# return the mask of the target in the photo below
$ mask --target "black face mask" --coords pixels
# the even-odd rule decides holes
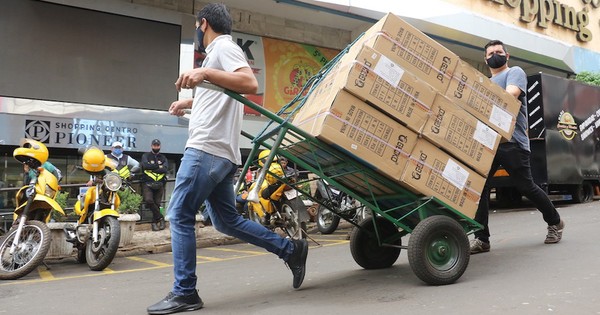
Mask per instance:
[[[199,43],[198,47],[198,51],[203,52],[205,51],[205,48],[203,42],[204,33],[201,29],[201,27],[199,27],[196,29],[198,42]]]
[[[486,60],[489,67],[495,69],[500,68],[506,64],[507,60],[507,56],[505,55],[493,54],[492,56],[487,59]]]
[[[160,149],[152,149],[152,151],[154,154],[158,154],[160,151]]]

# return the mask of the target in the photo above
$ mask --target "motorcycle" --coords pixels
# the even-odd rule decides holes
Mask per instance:
[[[279,228],[285,232],[288,237],[297,239],[302,238],[306,238],[308,215],[306,208],[297,191],[281,181],[277,181],[275,177],[267,173],[267,169],[263,166],[264,160],[269,154],[270,150],[264,150],[259,155],[259,165],[263,168],[260,173],[256,182],[251,185],[248,193],[247,200],[248,207],[247,214],[250,219],[272,230]],[[284,173],[274,157],[273,162],[269,167],[269,171],[280,177],[284,177]],[[288,181],[294,181],[294,178],[287,178]],[[271,177],[267,180],[267,176]]]
[[[340,216],[335,213],[322,204],[326,204],[336,211],[336,212],[346,216],[353,221],[359,222],[371,215],[370,211],[356,200],[345,193],[327,184],[324,180],[321,179],[317,181],[317,191],[315,197],[320,202],[317,211],[317,229],[323,234],[330,234],[334,232],[339,225],[340,220]]]
[[[74,226],[64,228],[67,241],[73,243],[77,251],[77,261],[81,263],[87,263],[91,270],[100,271],[106,268],[112,261],[117,253],[121,235],[120,224],[118,220],[119,214],[117,210],[120,204],[120,200],[117,192],[124,187],[129,187],[117,173],[112,171],[116,166],[110,159],[106,159],[103,151],[95,147],[91,147],[85,151],[82,160],[82,169],[91,175],[92,186],[88,188],[85,194],[80,195],[74,207],[74,213],[80,217]]]
[[[44,259],[50,248],[51,239],[49,227],[45,224],[51,220],[53,210],[64,215],[64,211],[55,199],[59,190],[59,179],[49,169],[54,167],[48,164],[48,150],[45,145],[40,142],[29,139],[24,139],[20,147],[14,150],[13,155],[15,159],[29,167],[31,176],[29,176],[30,181],[19,190],[16,195],[16,205],[13,224],[7,233],[0,238],[0,280],[13,280],[25,276],[42,264]]]

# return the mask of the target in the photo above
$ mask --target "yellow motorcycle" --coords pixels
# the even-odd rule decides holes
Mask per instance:
[[[80,196],[74,207],[75,214],[79,216],[77,223],[65,229],[67,241],[73,243],[78,252],[77,257],[78,262],[87,264],[91,270],[98,271],[105,269],[112,261],[117,253],[120,240],[120,225],[118,221],[119,214],[117,210],[120,204],[120,200],[117,193],[124,185],[122,178],[114,171],[115,166],[112,160],[106,158],[102,150],[92,146],[84,152],[82,160],[82,169],[91,175],[92,184],[82,196]]]
[[[249,191],[247,199],[248,207],[248,218],[272,230],[279,228],[290,238],[306,238],[306,234],[308,215],[306,208],[297,191],[291,187],[277,180],[276,176],[282,178],[285,176],[281,167],[277,162],[277,158],[273,157],[273,163],[269,164],[268,171],[264,166],[265,160],[270,153],[270,150],[263,150],[259,155],[259,165],[263,168],[259,174],[257,181],[251,185]],[[291,177],[289,180],[294,181]]]
[[[14,280],[27,275],[41,264],[49,250],[51,241],[50,230],[46,224],[50,221],[53,211],[57,211],[64,216],[64,212],[55,199],[60,188],[57,176],[52,173],[54,166],[47,161],[49,154],[45,145],[40,142],[29,139],[24,139],[20,147],[14,150],[13,157],[30,168],[29,181],[16,193],[16,207],[14,213],[14,223],[8,232],[0,238],[0,280]]]

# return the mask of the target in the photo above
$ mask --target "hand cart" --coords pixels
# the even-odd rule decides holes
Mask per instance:
[[[293,125],[289,119],[303,104],[306,89],[312,88],[328,71],[335,58],[306,84],[296,98],[277,113],[271,112],[236,93],[204,82],[203,87],[221,91],[231,97],[265,116],[268,120],[263,130],[255,136],[242,131],[243,135],[253,141],[253,146],[241,174],[246,174],[249,168],[258,165],[256,157],[263,148],[272,150],[263,165],[270,165],[276,155],[285,157],[301,168],[316,175],[317,179],[301,179],[294,182],[272,175],[313,201],[322,205],[354,225],[350,238],[351,253],[355,261],[365,269],[387,268],[395,263],[402,249],[407,250],[409,263],[414,273],[423,281],[432,285],[451,284],[461,277],[468,265],[470,254],[469,242],[467,235],[481,229],[480,224],[436,198],[419,196],[415,194],[348,154],[344,150],[323,142]],[[311,195],[309,185],[312,180],[324,180],[330,185],[349,195],[371,210],[373,215],[359,222],[355,221],[325,199],[316,199]],[[268,168],[262,168],[257,180],[260,187]],[[402,237],[410,235],[408,246],[402,244]],[[244,177],[240,176],[239,186]]]

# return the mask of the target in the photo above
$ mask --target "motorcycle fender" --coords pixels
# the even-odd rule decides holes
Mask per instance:
[[[284,184],[281,185],[281,186],[270,195],[270,199],[275,201],[279,201],[280,200],[282,196],[284,191],[288,186]]]
[[[44,195],[37,194],[32,202],[32,206],[38,209],[51,209],[65,215],[65,214],[62,208],[55,200]],[[13,215],[13,219],[16,220],[23,211],[27,204],[27,202],[25,202],[18,206],[15,210]],[[45,218],[44,217],[45,222],[49,222],[51,218],[52,213],[51,210]]]
[[[36,201],[48,203],[54,210],[62,214],[63,215],[65,215],[65,213],[61,206],[53,199],[44,195],[37,194],[34,199],[34,203]]]
[[[260,198],[260,200],[261,208],[265,210],[266,212],[270,214],[274,212],[275,212],[275,210],[271,201],[263,198]]]
[[[262,203],[248,202],[248,210],[251,211],[255,212],[260,218],[263,218],[265,215],[265,213],[261,204]]]
[[[106,216],[113,216],[118,218],[119,217],[119,213],[117,211],[110,209],[105,209],[98,211],[94,212],[93,220],[96,221]]]
[[[74,211],[76,215],[81,216],[82,214],[84,209],[81,208],[81,201],[79,200],[75,203],[74,207]]]

